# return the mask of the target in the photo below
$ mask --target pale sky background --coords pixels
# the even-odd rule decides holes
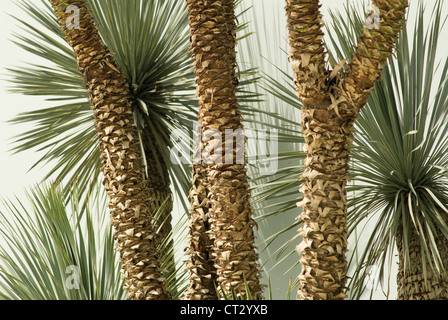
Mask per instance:
[[[13,155],[10,151],[13,137],[29,128],[23,126],[11,125],[6,123],[19,113],[49,106],[41,97],[26,96],[19,94],[14,94],[7,91],[8,79],[5,75],[5,68],[20,65],[25,61],[36,63],[35,57],[27,53],[10,42],[13,32],[20,32],[16,22],[8,14],[29,20],[12,0],[2,0],[2,5],[0,9],[0,92],[1,99],[0,106],[0,197],[10,197],[15,194],[22,195],[25,189],[40,181],[48,168],[26,172],[41,156],[31,151]],[[256,4],[263,2],[267,8],[271,6],[277,10],[272,10],[272,15],[266,16],[264,24],[272,24],[276,21],[283,21],[286,26],[286,20],[283,9],[285,0],[254,0]],[[329,9],[343,8],[344,0],[322,0],[322,12],[325,17]],[[448,49],[448,40],[440,44],[439,58],[446,56]],[[419,2],[415,0],[410,0],[411,10],[415,11],[415,5]],[[441,39],[448,39],[448,28],[445,28]],[[431,8],[435,0],[423,0]],[[35,1],[36,6],[42,6],[41,1]],[[444,9],[448,15],[448,3]],[[381,293],[376,298],[382,298]],[[393,294],[389,297],[393,299]],[[286,37],[286,28],[284,35]]]

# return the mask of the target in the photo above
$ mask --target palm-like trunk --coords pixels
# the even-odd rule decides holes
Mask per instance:
[[[302,299],[345,299],[347,235],[346,218],[347,204],[346,185],[348,177],[349,161],[354,123],[360,109],[365,105],[368,95],[381,74],[382,69],[393,49],[402,24],[407,4],[407,0],[378,0],[373,2],[380,10],[381,25],[379,29],[370,29],[365,26],[359,39],[358,45],[346,71],[340,75],[337,69],[330,71],[326,63],[319,0],[286,0],[286,10],[288,18],[289,40],[291,48],[290,56],[296,76],[297,94],[302,103],[302,130],[305,136],[306,168],[302,175],[303,183],[301,189],[304,198],[299,204],[304,209],[300,217],[303,223],[300,232],[304,239],[297,249],[302,255],[299,294]]]
[[[109,205],[116,243],[116,248],[120,255],[125,285],[131,299],[168,299],[170,296],[166,288],[166,281],[161,272],[156,252],[156,239],[152,219],[157,207],[152,199],[148,182],[144,177],[144,168],[138,140],[135,130],[132,109],[132,99],[128,85],[113,56],[102,43],[85,1],[74,1],[50,0],[68,42],[75,52],[80,72],[84,75],[99,137],[105,188],[109,197]],[[71,13],[65,12],[70,4],[79,9],[79,28],[71,29],[67,27],[66,21]]]
[[[403,236],[401,226],[397,233],[397,237],[396,242],[399,255],[399,264],[397,278],[397,300],[448,300],[448,275],[446,271],[442,273],[436,271],[434,266],[429,263],[422,248],[421,240],[414,228],[412,230],[409,241],[409,260],[407,264],[406,262],[403,246]],[[440,259],[444,264],[445,270],[448,266],[448,239],[439,231],[435,239],[440,255]],[[422,259],[425,255],[425,260]]]
[[[236,156],[244,153],[244,143],[235,142],[231,150],[227,150],[232,142],[233,140],[223,141],[222,148],[215,150],[221,152],[226,149],[226,155],[214,154],[208,159],[204,159],[205,191],[209,202],[208,221],[193,217],[191,230],[198,230],[203,227],[198,225],[194,221],[209,226],[212,235],[213,247],[210,253],[199,252],[193,256],[211,257],[216,271],[216,286],[229,295],[232,289],[241,296],[247,296],[246,285],[252,296],[261,298],[262,290],[259,281],[258,255],[254,243],[254,231],[255,223],[252,217],[245,163],[237,163]],[[226,130],[234,131],[243,128],[236,93],[238,81],[235,76],[236,56],[236,28],[233,0],[187,0],[192,43],[191,47],[195,62],[197,93],[199,97],[199,118],[202,136],[202,150],[213,149],[214,143],[206,138],[209,132],[219,132],[223,138]],[[201,276],[201,283],[206,276],[214,277],[214,271],[208,275]],[[197,276],[196,270],[191,270],[191,274]],[[208,247],[204,239],[204,248]]]

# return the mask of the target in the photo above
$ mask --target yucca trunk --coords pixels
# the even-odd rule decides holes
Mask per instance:
[[[208,187],[207,168],[203,163],[193,163],[193,169],[192,188],[190,192],[191,205],[189,226],[190,230],[189,247],[187,253],[189,257],[187,267],[190,273],[189,278],[190,285],[182,298],[186,300],[217,300],[216,279],[216,270],[212,256],[214,239],[211,229],[210,222],[210,202],[208,198],[207,185]]]
[[[111,53],[102,43],[99,35],[85,1],[64,1],[50,0],[68,42],[75,52],[80,72],[84,75],[98,133],[104,179],[103,183],[109,197],[109,205],[112,224],[116,241],[116,248],[120,255],[125,288],[129,293],[130,299],[168,299],[170,296],[166,288],[166,281],[161,272],[156,252],[156,237],[153,226],[153,215],[157,209],[152,198],[148,181],[144,179],[145,169],[142,163],[142,157],[133,119],[132,98],[125,78]],[[66,23],[73,13],[65,10],[76,8],[79,16],[79,26],[72,28]]]
[[[236,59],[236,26],[233,0],[187,0],[191,39],[191,48],[194,58],[199,106],[198,116],[202,135],[202,151],[215,149],[210,156],[202,159],[206,177],[202,180],[205,184],[203,189],[209,202],[208,217],[199,219],[193,217],[191,230],[200,230],[202,224],[210,229],[212,250],[207,254],[207,239],[203,240],[205,252],[193,253],[192,257],[209,257],[213,261],[216,272],[216,286],[227,295],[231,295],[231,290],[243,297],[251,296],[261,298],[262,290],[259,281],[258,255],[254,243],[254,228],[256,224],[252,217],[245,163],[245,159],[237,159],[239,155],[244,154],[244,142],[237,138],[235,144],[232,137],[225,139],[227,129],[233,132],[243,129],[241,113],[238,109],[238,102],[236,96],[238,81],[235,75]],[[215,276],[215,271],[207,272],[199,276],[199,282],[204,284],[207,278]],[[208,139],[209,133],[219,133],[214,139]],[[198,274],[193,267],[189,271],[195,278]],[[192,285],[200,288],[201,283]],[[207,294],[213,289],[207,287]],[[217,147],[222,141],[222,147]],[[190,266],[196,266],[194,261]]]
[[[409,242],[409,260],[407,264],[403,250],[403,240],[402,229],[398,229],[396,242],[398,251],[399,262],[397,278],[397,300],[448,300],[448,275],[446,271],[441,273],[435,270],[435,266],[430,264],[422,248],[420,238],[413,227]],[[445,269],[448,268],[448,239],[440,232],[437,233],[435,240],[440,255],[440,259],[443,263]],[[423,261],[423,256],[425,256],[425,260]]]
[[[347,264],[345,256],[347,249],[347,228],[346,224],[347,202],[346,186],[347,182],[353,131],[358,112],[365,105],[368,95],[381,74],[381,71],[393,49],[404,18],[407,0],[377,0],[372,3],[380,9],[381,24],[379,29],[370,29],[365,25],[360,36],[358,44],[345,73],[341,62],[332,72],[327,64],[324,45],[319,0],[286,0],[286,10],[288,19],[289,41],[291,47],[290,57],[295,75],[298,96],[302,103],[302,129],[305,139],[304,150],[308,153],[305,162],[306,168],[302,175],[303,183],[300,190],[303,194],[303,200],[297,204],[304,210],[299,218],[303,221],[300,233],[303,239],[297,250],[302,254],[301,259],[302,270],[299,279],[299,295],[301,299],[315,299],[319,300],[342,299],[346,297],[346,280]]]
[[[173,200],[170,185],[170,180],[168,168],[161,155],[160,146],[154,145],[155,139],[152,135],[147,132],[142,132],[142,138],[143,148],[145,153],[146,163],[146,179],[148,183],[148,190],[152,204],[154,220],[153,220],[156,233],[156,243],[159,260],[165,262],[165,265],[161,265],[165,278],[170,278],[170,283],[175,282],[174,274],[176,270],[174,258],[174,242],[171,237],[172,231],[172,218]],[[158,155],[156,160],[155,153]],[[155,211],[158,211],[155,217]]]

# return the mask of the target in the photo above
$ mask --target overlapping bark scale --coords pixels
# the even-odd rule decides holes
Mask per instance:
[[[238,81],[235,75],[236,59],[236,25],[234,13],[234,5],[232,0],[187,0],[191,37],[191,48],[194,59],[199,107],[198,119],[201,127],[202,145],[201,154],[206,176],[205,185],[209,207],[206,219],[198,220],[201,225],[205,223],[209,226],[213,244],[210,255],[216,271],[216,287],[229,296],[233,290],[239,295],[248,297],[247,287],[253,297],[261,298],[262,290],[259,281],[258,255],[254,243],[254,228],[256,224],[252,217],[245,163],[244,159],[240,161],[238,155],[244,154],[244,140],[230,138],[226,139],[226,131],[235,132],[243,129],[241,114],[236,96]],[[201,226],[192,226],[193,231]],[[193,269],[191,274],[197,274]],[[216,134],[214,139],[209,137]]]

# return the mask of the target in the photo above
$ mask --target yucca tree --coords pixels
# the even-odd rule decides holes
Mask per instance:
[[[297,95],[303,104],[301,112],[303,133],[305,140],[304,150],[308,153],[305,162],[306,168],[302,175],[303,183],[300,190],[303,194],[303,200],[298,204],[303,208],[301,234],[303,239],[297,250],[302,253],[299,293],[302,299],[345,299],[347,264],[345,256],[347,250],[347,193],[346,188],[351,147],[353,139],[354,125],[360,111],[364,106],[393,49],[404,18],[406,8],[409,3],[405,0],[379,0],[371,2],[379,11],[380,22],[378,28],[366,22],[360,34],[356,48],[347,58],[347,67],[343,69],[344,59],[331,70],[327,62],[319,0],[286,0],[291,61],[297,87]]]
[[[196,161],[193,180],[193,190],[190,261],[189,266],[191,277],[190,287],[187,293],[187,298],[202,299],[215,298],[213,291],[219,287],[223,295],[230,296],[233,291],[239,296],[261,298],[262,294],[259,277],[258,256],[254,243],[254,230],[255,224],[252,214],[244,159],[239,158],[244,152],[244,140],[226,136],[226,131],[237,132],[243,128],[241,112],[238,107],[237,93],[238,81],[235,73],[236,63],[236,26],[233,0],[187,0],[191,39],[191,49],[194,59],[199,107],[198,115],[201,137],[199,151],[199,157]],[[210,139],[210,133],[218,133],[214,139]]]
[[[129,291],[130,299],[166,299],[170,297],[157,254],[157,237],[153,220],[161,202],[168,199],[154,199],[154,191],[149,178],[145,176],[145,168],[142,161],[141,147],[135,125],[132,107],[135,102],[126,79],[113,55],[102,42],[92,17],[85,1],[55,1],[50,1],[68,43],[74,50],[80,72],[83,74],[93,111],[95,123],[98,134],[102,164],[101,170],[104,176],[103,184],[109,198],[109,209],[116,242],[116,248],[120,255],[123,276],[125,281],[125,289]],[[69,27],[68,20],[73,13],[79,21],[77,26]]]
[[[82,206],[76,192],[71,192],[68,203],[62,188],[53,184],[38,185],[26,193],[29,204],[22,198],[11,200],[3,199],[0,211],[0,299],[11,300],[123,300],[128,298],[128,294],[123,289],[118,256],[114,249],[114,238],[103,199],[90,197],[89,206]]]
[[[176,279],[183,277],[177,271],[173,257],[172,235],[167,235],[171,226],[170,215],[173,199],[172,193],[187,208],[185,201],[189,186],[190,175],[187,163],[178,158],[190,156],[171,152],[172,147],[182,150],[178,145],[178,141],[171,139],[170,134],[175,131],[188,134],[181,137],[184,144],[189,139],[188,131],[192,131],[194,115],[189,106],[194,104],[194,74],[191,68],[188,53],[188,24],[185,12],[185,5],[176,1],[156,1],[152,2],[136,0],[126,2],[113,0],[103,1],[91,1],[86,2],[95,19],[102,40],[112,52],[130,88],[133,116],[137,129],[135,139],[139,144],[144,177],[149,183],[149,193],[154,207],[163,209],[158,218],[153,220],[158,235],[157,241],[164,274],[168,279],[170,289],[174,296],[178,295],[179,283]],[[67,43],[48,1],[41,1],[40,5],[24,1],[21,5],[24,11],[31,17],[31,21],[19,20],[23,28],[23,33],[15,35],[16,43],[32,55],[44,59],[44,65],[29,65],[8,70],[12,73],[13,90],[23,94],[46,96],[57,105],[47,108],[41,108],[18,116],[13,123],[30,123],[35,127],[19,137],[17,151],[37,148],[47,151],[35,166],[47,161],[54,166],[47,175],[64,184],[66,193],[75,185],[84,198],[95,192],[100,180],[100,149],[83,75],[79,71],[74,52]],[[177,157],[176,166],[170,162],[173,155]],[[182,205],[177,216],[183,216]]]
[[[448,160],[446,152],[448,145],[448,61],[445,57],[441,64],[437,59],[438,45],[442,39],[441,32],[446,20],[442,15],[443,1],[438,1],[432,6],[425,6],[421,0],[418,5],[415,23],[410,21],[399,37],[396,57],[391,59],[368,102],[369,107],[360,114],[353,156],[353,171],[354,183],[349,188],[351,198],[349,202],[349,223],[352,234],[355,228],[362,231],[357,237],[367,235],[366,245],[356,248],[353,256],[354,274],[351,281],[352,297],[357,298],[365,291],[366,278],[371,277],[372,266],[376,266],[377,277],[382,278],[391,273],[391,258],[396,248],[398,252],[397,298],[405,300],[431,300],[448,298],[448,280],[447,276],[448,256],[446,248],[448,244],[447,205],[448,201],[447,174]],[[345,10],[352,19],[349,23],[343,23],[340,15],[334,15],[333,29],[340,31],[332,37],[337,57],[345,56],[353,44],[355,32],[361,28],[360,16],[352,5]],[[429,23],[425,18],[430,10],[432,14]]]

